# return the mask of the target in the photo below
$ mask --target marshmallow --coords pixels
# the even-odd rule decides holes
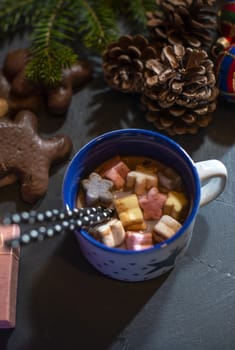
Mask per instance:
[[[122,224],[118,219],[113,219],[108,222],[108,223],[97,225],[95,226],[94,230],[99,236],[101,240],[106,246],[111,247],[115,247],[120,245],[124,242],[126,234]]]
[[[174,170],[170,168],[166,168],[163,172],[161,171],[158,172],[158,177],[159,185],[163,187],[167,190],[169,191],[171,190],[175,190],[181,187],[181,178]]]
[[[172,217],[168,215],[163,215],[156,225],[154,226],[153,231],[154,231],[153,234],[155,241],[160,242],[164,240],[168,239],[174,235],[182,226],[179,222]]]
[[[127,174],[126,183],[127,188],[132,188],[134,189],[134,193],[138,195],[142,195],[143,194],[152,187],[156,187],[158,183],[158,179],[157,176],[146,172],[135,171],[131,171]]]
[[[116,189],[120,189],[124,187],[126,177],[129,171],[130,171],[129,169],[124,162],[121,161],[119,162],[104,172],[103,176],[113,182]]]
[[[156,175],[156,174],[158,170],[156,166],[147,166],[147,167],[140,164],[140,165],[137,164],[135,168],[135,171],[142,172],[142,173],[146,173],[154,175]]]
[[[150,248],[153,246],[152,235],[151,233],[146,233],[126,231],[126,246],[128,250],[141,250]]]
[[[147,226],[145,221],[141,222],[143,223],[133,224],[129,225],[125,227],[127,231],[128,230],[134,231],[137,230],[145,230]]]
[[[139,204],[141,208],[143,211],[144,219],[148,220],[149,219],[159,219],[162,215],[162,210],[164,205],[167,198],[167,194],[160,193],[156,187],[152,187],[147,193],[146,195],[141,196],[139,200]]]
[[[109,180],[105,179],[104,179],[97,173],[93,172],[89,175],[89,179],[85,179],[81,181],[82,186],[85,192],[86,204],[86,205],[91,206],[99,203],[100,202],[103,204],[110,204],[112,201],[112,195],[111,190],[113,186],[113,182]]]
[[[168,196],[163,209],[163,213],[171,216],[177,220],[179,220],[181,215],[187,206],[188,202],[188,201],[184,193],[182,192],[170,191],[168,194]]]
[[[139,206],[138,199],[138,197],[134,194],[123,197],[114,199],[114,205],[118,214],[119,218],[121,221],[124,227],[127,227],[131,225],[136,225],[137,229],[141,229],[143,225],[144,221],[143,214]]]

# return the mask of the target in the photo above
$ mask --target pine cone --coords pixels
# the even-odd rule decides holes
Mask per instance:
[[[217,14],[208,8],[215,3],[215,0],[155,0],[158,7],[154,12],[147,12],[147,26],[152,38],[166,42],[166,44],[180,44],[197,48],[201,48],[205,49],[210,46],[215,38],[217,25]]]
[[[157,57],[159,53],[157,46],[150,45],[148,40],[144,36],[140,35],[133,36],[127,35],[122,35],[117,42],[114,42],[109,45],[103,56],[103,69],[104,77],[110,87],[124,92],[140,92],[143,88],[143,74],[144,62],[149,59]]]
[[[206,127],[212,119],[212,113],[215,109],[218,92],[216,85],[216,79],[213,70],[214,66],[212,61],[208,57],[206,51],[200,49],[184,48],[182,45],[164,46],[160,58],[148,60],[145,65],[145,86],[141,100],[143,107],[148,111],[146,115],[147,120],[153,123],[159,130],[166,130],[170,135],[190,133],[194,134],[198,131],[199,127]]]

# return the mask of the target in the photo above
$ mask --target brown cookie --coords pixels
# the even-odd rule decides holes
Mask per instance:
[[[21,48],[10,52],[6,55],[3,66],[3,72],[6,77],[10,82],[15,78],[17,74],[23,70],[27,64],[31,59],[32,55],[31,55],[29,50]]]
[[[9,104],[7,99],[3,98],[0,97],[0,118],[4,116],[8,113],[9,108]]]
[[[0,70],[0,97],[3,98],[8,99],[10,93],[11,87],[11,86],[4,74],[2,70]]]
[[[1,99],[0,106],[0,117],[5,116],[8,112],[12,114],[18,111],[27,109],[33,112],[39,112],[43,107],[45,102],[43,96],[39,94],[31,94],[27,96],[20,95],[13,92],[11,84],[7,79],[4,74],[2,70],[0,70],[0,101]]]
[[[77,62],[69,68],[64,69],[62,73],[62,81],[57,87],[48,89],[47,97],[48,97],[47,103],[50,111],[57,114],[64,113],[67,109],[73,96],[74,90],[80,87],[91,78],[92,74],[92,70],[90,64],[86,62]]]
[[[9,96],[8,102],[9,106],[9,111],[13,114],[19,111],[24,110],[29,110],[35,113],[37,113],[44,110],[44,106],[45,102],[43,96],[39,95],[30,95],[25,97],[21,97],[13,93],[12,92]]]
[[[50,168],[52,163],[62,161],[68,157],[72,148],[72,142],[67,136],[61,135],[56,136],[46,139],[39,136],[37,132],[37,117],[30,111],[25,110],[18,113],[13,121],[3,118],[0,122],[0,186],[9,183],[10,179],[16,178],[20,184],[22,199],[27,202],[33,203],[39,199],[47,192]]]
[[[51,112],[57,114],[65,113],[69,106],[75,89],[80,87],[92,77],[92,70],[91,65],[87,62],[77,62],[69,68],[64,69],[62,72],[62,81],[53,87],[45,86],[43,82],[37,82],[29,80],[26,76],[25,70],[32,57],[29,50],[25,49],[19,49],[7,54],[4,62],[3,71],[0,75],[0,97],[9,98],[10,110],[17,111],[21,110],[22,108],[29,109],[34,112],[36,111],[44,105]]]

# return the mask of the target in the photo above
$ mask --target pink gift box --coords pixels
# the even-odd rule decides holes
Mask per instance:
[[[13,238],[19,236],[20,229],[18,225],[0,226],[0,328],[12,328],[15,326],[16,314],[16,306],[17,290],[18,278],[19,256],[20,251],[17,249],[8,248],[4,247],[4,240]]]

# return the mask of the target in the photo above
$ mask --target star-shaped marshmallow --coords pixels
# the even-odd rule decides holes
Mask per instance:
[[[85,192],[85,195],[86,205],[91,206],[92,206],[99,203],[101,204],[108,205],[112,202],[112,195],[111,191],[113,187],[113,182],[109,180],[105,179],[102,178],[98,173],[94,172],[92,172],[89,176],[89,178],[81,181],[82,186]]]
[[[160,193],[156,187],[152,187],[147,193],[146,195],[141,196],[139,200],[139,204],[143,212],[144,217],[146,220],[151,219],[159,219],[162,215],[162,210],[167,198],[167,194]]]

